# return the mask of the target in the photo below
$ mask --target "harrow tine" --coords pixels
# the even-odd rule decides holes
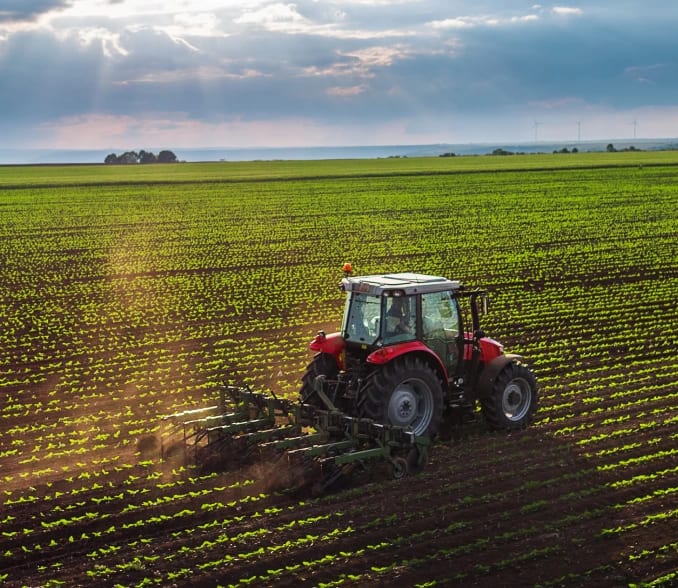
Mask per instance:
[[[327,442],[330,436],[325,432],[319,432],[311,434],[293,436],[261,444],[262,450],[268,450],[270,449],[279,451],[298,448],[305,445],[311,445],[315,443],[323,444]]]

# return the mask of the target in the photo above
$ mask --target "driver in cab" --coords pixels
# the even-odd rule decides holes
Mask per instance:
[[[409,306],[405,297],[397,296],[390,299],[391,303],[386,313],[386,329],[388,333],[395,334],[409,333],[413,331],[410,322]]]

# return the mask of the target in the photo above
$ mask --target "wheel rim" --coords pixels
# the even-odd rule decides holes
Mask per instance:
[[[393,392],[388,402],[388,419],[392,425],[411,428],[415,434],[420,435],[427,430],[433,416],[433,394],[430,388],[424,381],[417,379],[408,379],[399,384]]]
[[[530,408],[532,392],[528,382],[522,378],[514,378],[508,384],[504,390],[502,397],[502,410],[506,418],[511,421],[519,421],[525,417]]]

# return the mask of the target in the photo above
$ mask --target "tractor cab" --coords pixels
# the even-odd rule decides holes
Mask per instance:
[[[342,280],[342,289],[347,292],[342,329],[342,336],[348,348],[361,349],[368,353],[390,346],[419,341],[437,356],[449,375],[455,372],[463,350],[463,339],[461,319],[456,294],[460,288],[460,282],[422,274],[403,273],[372,276],[346,277]]]

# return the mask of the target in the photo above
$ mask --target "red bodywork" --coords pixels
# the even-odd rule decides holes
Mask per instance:
[[[447,371],[440,359],[432,350],[420,341],[410,341],[382,347],[370,354],[365,360],[369,363],[379,365],[383,365],[400,356],[415,352],[428,354],[436,361],[447,380]]]
[[[314,351],[333,355],[336,359],[340,370],[343,369],[342,352],[345,346],[345,341],[339,332],[326,335],[323,333],[319,333],[310,343],[309,348]]]
[[[488,363],[497,357],[503,354],[504,349],[502,344],[497,341],[488,337],[482,337],[479,341],[481,351],[480,362],[483,363]],[[465,333],[464,355],[464,359],[468,361],[472,361],[473,348],[472,337],[471,333]]]
[[[414,352],[427,354],[434,358],[447,379],[447,370],[437,355],[421,341],[409,341],[380,348],[370,354],[367,358],[367,362],[376,365],[383,365],[400,356]],[[344,368],[342,351],[345,347],[345,341],[339,332],[327,335],[320,333],[311,341],[309,346],[311,350],[332,355],[336,360],[340,370]],[[480,350],[479,364],[487,364],[497,357],[503,354],[503,346],[498,342],[488,337],[484,337],[479,340]],[[464,348],[464,360],[473,361],[473,347],[471,333],[466,333]]]

